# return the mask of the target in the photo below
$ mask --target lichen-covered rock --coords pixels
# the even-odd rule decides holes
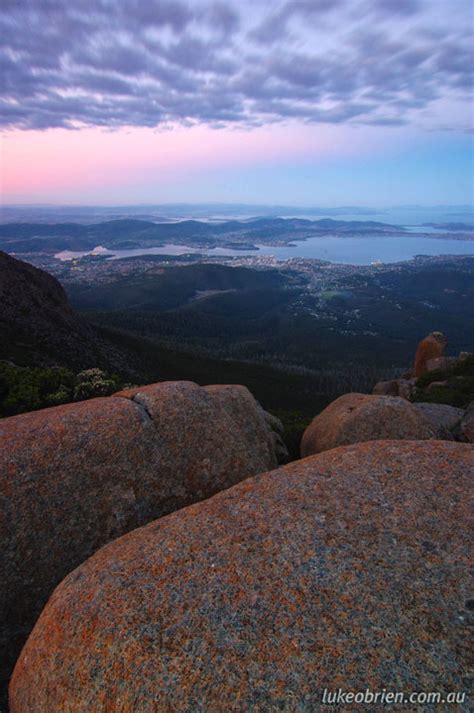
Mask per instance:
[[[427,372],[427,361],[444,356],[445,351],[447,344],[447,338],[440,332],[433,332],[421,341],[418,345],[415,357],[414,372],[414,376],[418,377]]]
[[[218,386],[202,388],[188,382],[168,382],[124,392],[118,395],[21,415],[0,421],[0,670],[5,677],[31,628],[51,592],[64,576],[108,541],[156,518],[229,487],[244,478],[277,466],[273,436],[260,407],[247,389],[240,386]]]
[[[459,433],[462,440],[470,443],[474,443],[474,402],[471,402],[463,418],[460,423],[459,428]]]
[[[11,713],[43,713],[47,711],[321,711],[323,690],[466,691],[467,684],[472,599],[469,590],[470,539],[465,526],[469,511],[467,496],[474,473],[474,447],[460,443],[382,441],[336,449],[242,482],[213,498],[171,514],[104,547],[60,584],[44,609],[18,661],[10,687]]]
[[[437,438],[451,440],[455,440],[456,431],[465,413],[463,409],[457,408],[446,404],[428,403],[419,402],[413,405],[425,418],[429,420],[432,425],[436,430]]]
[[[398,397],[349,393],[338,398],[316,416],[304,432],[301,444],[301,455],[304,457],[340,446],[365,441],[384,439],[404,439],[415,440],[432,439],[437,437],[436,431],[428,419],[406,400]]]

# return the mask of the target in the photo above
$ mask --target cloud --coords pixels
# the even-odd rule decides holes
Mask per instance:
[[[413,15],[421,11],[421,4],[420,0],[375,0],[374,7],[376,11],[384,14],[388,14],[391,16],[399,14],[400,15]]]
[[[205,15],[212,26],[217,28],[227,35],[234,33],[238,28],[240,24],[240,19],[238,14],[228,3],[220,2],[212,2],[205,11]]]
[[[0,14],[0,31],[4,40],[0,54],[1,126],[27,129],[130,126],[153,127],[171,123],[254,126],[297,118],[303,122],[381,125],[419,124],[430,130],[438,125],[455,130],[469,123],[469,98],[472,88],[473,50],[469,27],[470,0],[453,0],[456,13],[442,0],[293,0],[272,4],[262,0],[219,1],[205,0],[76,0],[68,4],[61,0],[4,0]],[[438,120],[435,107],[453,105],[451,125],[446,127],[446,111]]]
[[[315,21],[323,19],[323,16],[327,13],[335,10],[343,4],[345,0],[289,0],[280,6],[277,10],[272,12],[267,16],[249,33],[249,37],[263,44],[273,44],[289,33],[289,24],[294,19]]]

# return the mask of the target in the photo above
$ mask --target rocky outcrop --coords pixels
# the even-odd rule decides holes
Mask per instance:
[[[462,443],[381,441],[335,449],[242,482],[208,500],[182,510],[127,535],[105,547],[67,577],[55,591],[39,619],[17,663],[10,687],[11,713],[117,710],[221,711],[319,711],[324,690],[466,691],[472,607],[469,591],[470,540],[464,524],[469,513],[466,495],[474,474],[474,447]]]
[[[399,396],[399,381],[403,381],[398,379],[392,379],[392,380],[377,382],[373,389],[372,394],[374,395]]]
[[[474,402],[471,403],[466,411],[464,416],[459,425],[459,429],[460,439],[465,442],[474,443]]]
[[[455,440],[460,422],[464,415],[464,410],[444,404],[430,403],[415,403],[414,406],[432,425],[436,430],[437,438],[451,440]]]
[[[429,361],[440,357],[444,357],[447,341],[446,337],[440,332],[433,332],[421,341],[418,346],[415,357],[414,372],[414,377],[419,377],[428,371],[427,364]]]
[[[373,389],[372,394],[377,395],[397,396],[410,401],[413,396],[415,391],[416,379],[395,379],[390,381],[378,382]]]
[[[406,400],[395,397],[349,393],[338,398],[315,417],[304,433],[301,444],[301,455],[304,457],[340,446],[359,442],[383,439],[404,439],[417,440],[438,438],[436,429],[425,416]]]
[[[124,392],[118,395],[26,414],[0,421],[0,568],[2,583],[0,591],[0,657],[6,674],[50,593],[63,577],[108,541],[152,520],[229,487],[243,479],[276,466],[275,439],[260,407],[247,389],[241,386],[214,386],[203,388],[188,382],[167,382]]]
[[[405,373],[403,377],[376,383],[372,391],[372,395],[398,396],[412,402],[420,397],[420,386],[418,380],[419,376],[427,375],[431,372],[447,372],[445,381],[439,379],[421,387],[421,392],[428,392],[445,387],[448,383],[448,378],[454,374],[463,373],[463,363],[469,362],[473,355],[468,352],[461,351],[457,357],[439,356],[438,352],[443,352],[448,342],[441,332],[434,332],[419,343],[415,361],[415,370]],[[433,379],[438,375],[434,374]],[[468,371],[464,367],[464,372]]]

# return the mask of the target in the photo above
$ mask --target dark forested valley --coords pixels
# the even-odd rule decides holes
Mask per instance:
[[[0,357],[7,365],[0,376],[0,387],[9,394],[10,413],[52,405],[80,397],[102,395],[123,385],[182,378],[200,383],[244,383],[263,405],[283,419],[291,446],[292,433],[298,434],[311,417],[337,396],[349,391],[370,392],[376,381],[399,374],[410,366],[418,340],[431,331],[440,330],[448,334],[452,354],[474,342],[473,314],[474,292],[474,259],[469,257],[426,258],[393,265],[357,267],[348,265],[330,265],[311,260],[293,260],[270,267],[245,266],[244,260],[204,261],[153,256],[114,261],[88,258],[59,266],[58,271],[65,293],[55,280],[41,271],[4,255],[3,272],[8,295],[0,322],[3,337]],[[105,374],[89,385],[87,369],[103,369]],[[40,371],[60,368],[71,370],[66,373]]]

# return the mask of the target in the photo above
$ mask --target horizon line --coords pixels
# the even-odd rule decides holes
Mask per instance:
[[[170,201],[161,203],[73,203],[40,202],[36,203],[4,203],[0,205],[0,210],[7,208],[154,208],[175,206],[179,207],[184,206],[237,207],[301,209],[308,210],[333,210],[338,208],[347,210],[353,208],[360,210],[366,209],[375,210],[402,208],[465,208],[474,209],[474,203],[402,203],[377,205],[373,204],[342,204],[322,205],[271,203],[253,203],[238,201],[233,202],[221,201]]]

